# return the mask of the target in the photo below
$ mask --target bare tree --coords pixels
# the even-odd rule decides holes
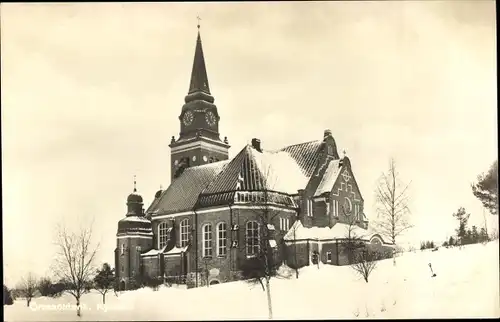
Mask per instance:
[[[252,283],[259,283],[262,287],[263,291],[266,291],[268,308],[268,315],[269,319],[273,319],[272,301],[270,279],[277,276],[277,270],[280,263],[277,257],[277,245],[273,235],[275,231],[273,223],[275,218],[284,213],[276,208],[271,207],[274,198],[284,197],[283,195],[267,189],[275,184],[270,182],[273,179],[271,175],[271,169],[267,168],[263,174],[267,184],[265,189],[255,192],[249,192],[255,194],[255,198],[250,198],[253,210],[258,226],[258,231],[250,230],[250,235],[245,236],[247,243],[244,244],[246,254],[253,254],[245,262],[242,266],[243,277],[247,278]]]
[[[54,274],[68,283],[68,287],[66,291],[75,298],[77,306],[77,315],[81,316],[80,300],[82,295],[88,291],[88,287],[91,283],[96,270],[94,263],[99,244],[92,246],[92,225],[85,227],[81,227],[78,232],[69,232],[64,226],[60,225],[57,228],[56,244],[58,248],[58,252],[55,259],[54,266]]]
[[[264,206],[256,206],[254,211],[258,224],[258,230],[250,230],[252,235],[245,237],[247,241],[244,246],[247,253],[252,253],[251,257],[247,259],[242,268],[242,272],[244,277],[249,279],[250,283],[259,283],[262,287],[263,291],[266,291],[268,306],[268,315],[271,320],[273,315],[272,307],[271,288],[270,281],[272,277],[276,276],[277,265],[274,254],[272,245],[270,244],[271,236],[274,231],[271,220],[279,214],[266,206],[268,199],[268,192],[263,190],[264,200]]]
[[[29,307],[32,299],[35,295],[35,293],[38,288],[38,280],[33,273],[29,272],[26,276],[22,277],[21,280],[16,288],[18,289],[20,295],[26,299],[27,305]]]
[[[296,247],[294,246],[294,250],[293,252],[295,265],[294,272],[295,270],[296,279],[300,278],[299,277],[299,269],[297,263],[298,260],[297,255],[297,251]],[[292,225],[293,238],[293,242],[294,244],[295,245],[297,228],[297,225],[295,225],[295,221]],[[297,215],[296,221],[300,220],[299,219]]]
[[[367,284],[368,283],[368,279],[373,270],[376,268],[379,257],[377,252],[369,250],[368,248],[364,249],[356,255],[356,262],[350,266],[356,273],[363,277]]]
[[[408,189],[410,184],[405,184],[400,180],[394,159],[390,158],[388,173],[382,173],[376,191],[377,215],[377,219],[374,223],[379,233],[390,237],[393,244],[396,245],[397,238],[403,234],[407,230],[413,227],[409,220],[410,210],[408,206],[409,200]],[[396,264],[396,260],[394,256],[394,265]]]
[[[357,219],[352,213],[352,209],[347,209],[346,205],[343,205],[341,208],[345,218],[346,230],[345,236],[342,242],[343,246],[342,251],[347,255],[349,264],[353,264],[356,259],[356,252],[361,248],[365,247],[365,243],[362,239],[362,236],[357,235],[357,230],[359,229],[357,225]]]

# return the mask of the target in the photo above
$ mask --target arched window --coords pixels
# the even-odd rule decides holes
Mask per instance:
[[[158,225],[158,249],[160,249],[164,247],[167,244],[168,240],[168,230],[167,223],[165,222],[163,222]]]
[[[217,225],[217,256],[225,256],[227,253],[227,230],[226,223],[222,222]]]
[[[382,242],[379,237],[376,236],[372,237],[372,238],[370,242],[372,244],[378,245],[382,245]]]
[[[180,247],[185,247],[188,245],[189,239],[189,220],[187,219],[185,219],[181,221],[180,226]]]
[[[344,200],[344,207],[345,215],[350,215],[352,211],[352,205],[351,200],[347,197],[345,197]]]
[[[125,244],[121,244],[121,255],[124,255],[125,249]]]
[[[249,221],[246,225],[246,247],[247,255],[250,256],[256,255],[259,251],[259,224],[255,221]]]
[[[202,237],[202,251],[203,257],[211,257],[212,255],[212,225],[210,224],[205,224],[202,228],[202,232],[203,236]]]

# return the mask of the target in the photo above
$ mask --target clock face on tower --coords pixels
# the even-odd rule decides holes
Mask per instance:
[[[214,126],[216,122],[216,118],[213,112],[210,111],[206,113],[205,117],[206,121],[209,126]]]
[[[187,126],[191,124],[193,120],[194,117],[192,112],[191,111],[187,111],[184,115],[183,118],[183,122],[185,126]]]

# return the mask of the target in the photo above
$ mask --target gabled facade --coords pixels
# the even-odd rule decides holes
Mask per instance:
[[[219,132],[220,117],[210,91],[200,35],[198,31],[190,86],[179,116],[180,126],[179,137],[171,139],[171,184],[167,189],[158,191],[146,211],[142,210],[142,199],[135,190],[128,200],[129,210],[125,218],[119,222],[115,254],[117,279],[122,289],[136,288],[143,279],[160,277],[167,278],[180,277],[190,288],[210,283],[220,283],[241,278],[242,266],[259,251],[257,242],[262,235],[259,211],[265,209],[273,212],[267,225],[268,239],[278,261],[296,267],[313,264],[312,255],[325,263],[340,265],[346,263],[338,249],[339,241],[345,237],[346,224],[354,224],[364,238],[375,247],[389,247],[385,237],[370,232],[364,210],[364,201],[355,178],[351,163],[347,155],[340,156],[334,139],[330,130],[325,130],[321,139],[289,146],[276,150],[264,150],[259,139],[254,139],[230,159],[227,137],[222,142]]]

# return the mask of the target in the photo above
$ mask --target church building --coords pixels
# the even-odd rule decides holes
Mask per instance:
[[[355,233],[369,245],[392,253],[392,247],[388,238],[370,231],[364,209],[364,201],[355,177],[351,161],[345,154],[339,155],[337,144],[330,130],[318,130],[318,140],[286,146],[276,150],[266,150],[259,138],[253,138],[250,144],[239,149],[234,157],[229,158],[230,146],[227,137],[221,138],[219,131],[221,117],[210,90],[200,34],[198,30],[194,59],[189,89],[179,114],[180,136],[171,138],[171,183],[167,189],[158,191],[146,210],[134,184],[134,189],[127,199],[127,214],[118,223],[115,263],[116,276],[120,289],[132,289],[138,287],[145,278],[180,278],[189,288],[241,279],[242,268],[246,261],[257,256],[262,249],[262,239],[268,244],[279,263],[294,267],[317,264],[344,265],[348,263],[346,256],[338,248],[348,232]]]

